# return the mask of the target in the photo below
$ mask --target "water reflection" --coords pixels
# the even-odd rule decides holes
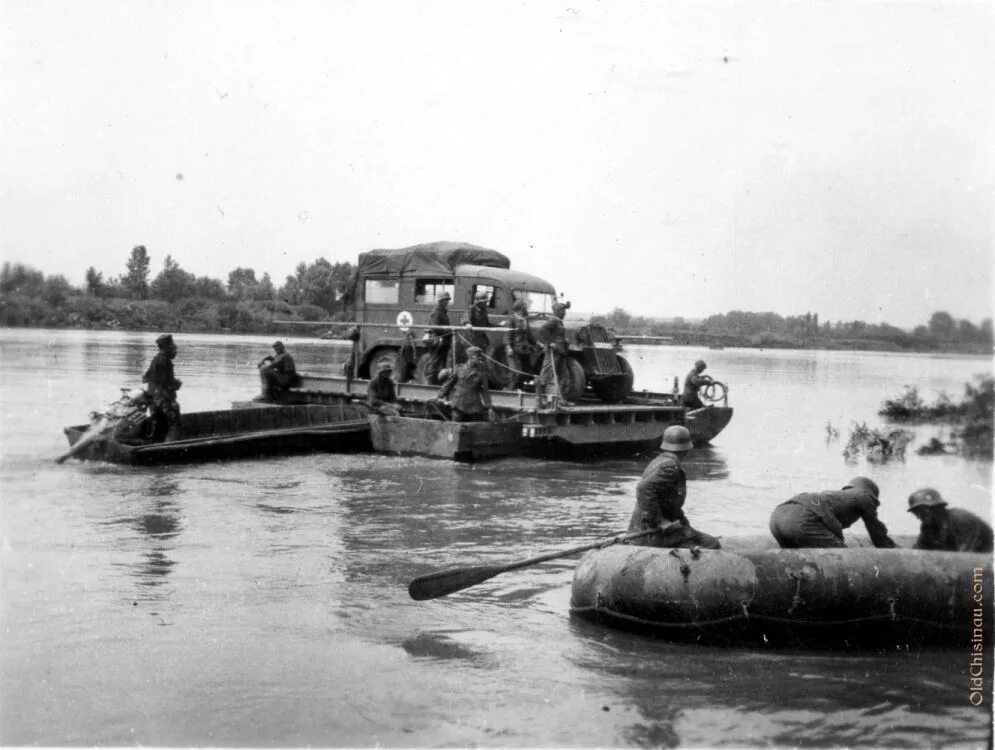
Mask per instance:
[[[181,532],[181,511],[174,499],[181,491],[177,480],[170,476],[156,475],[150,477],[140,496],[141,509],[138,514],[108,522],[111,524],[125,526],[137,532],[142,557],[135,563],[123,566],[139,588],[138,601],[160,601],[166,599],[170,592],[164,585],[177,563],[168,555],[176,546],[175,540]],[[153,612],[156,617],[161,613]]]
[[[426,658],[436,660],[449,660],[464,661],[476,666],[484,666],[490,656],[483,652],[472,649],[454,640],[442,632],[422,632],[417,635],[406,639],[401,642],[402,648],[411,656],[417,658]]]
[[[873,745],[886,740],[894,743],[906,735],[910,747],[937,745],[955,729],[959,737],[983,744],[990,739],[990,726],[984,711],[971,711],[964,698],[965,675],[951,669],[951,651],[940,649],[907,652],[868,651],[839,654],[798,650],[758,651],[682,645],[615,631],[573,618],[570,630],[582,640],[581,656],[573,659],[592,681],[615,686],[619,700],[636,708],[640,719],[622,728],[625,744],[670,747],[707,744],[706,737],[736,738],[748,724],[759,724],[764,737],[774,745],[826,747],[852,744]],[[833,706],[834,721],[826,722],[825,704]],[[925,706],[933,714],[927,719],[920,718]]]
[[[682,464],[689,480],[711,481],[728,479],[730,475],[727,460],[722,450],[711,446],[707,446],[693,449]]]

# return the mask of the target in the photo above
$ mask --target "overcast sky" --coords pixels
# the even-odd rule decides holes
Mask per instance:
[[[58,0],[0,0],[0,136],[0,257],[81,283],[90,264],[109,277],[123,273],[132,245],[146,245],[156,274],[168,253],[187,271],[224,280],[239,265],[270,273],[278,286],[299,262],[352,260],[363,250],[456,239],[502,250],[517,268],[547,278],[571,299],[575,310],[607,311],[618,305],[640,315],[700,317],[736,309],[914,326],[938,309],[977,321],[992,314],[995,105],[994,2],[802,2],[589,2],[397,2],[313,0]]]

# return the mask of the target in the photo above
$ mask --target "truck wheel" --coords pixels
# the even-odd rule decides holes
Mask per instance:
[[[567,377],[560,384],[560,389],[562,397],[568,401],[574,402],[579,401],[582,397],[586,388],[587,382],[586,376],[582,366],[577,360],[570,357],[565,357],[565,370]]]
[[[592,383],[593,389],[600,400],[607,403],[617,403],[622,401],[631,394],[634,382],[634,374],[630,364],[621,356],[616,355],[623,374],[599,379]]]
[[[413,377],[413,381],[420,384],[439,385],[442,381],[441,375],[447,375],[452,371],[448,367],[444,367],[437,371],[431,369],[434,367],[433,358],[431,353],[426,352],[419,356]]]

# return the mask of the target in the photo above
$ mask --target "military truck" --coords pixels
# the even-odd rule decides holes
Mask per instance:
[[[488,339],[485,354],[493,387],[506,388],[514,381],[505,353],[505,331],[512,315],[512,305],[523,297],[529,306],[529,326],[534,336],[544,319],[551,315],[557,296],[554,286],[542,278],[512,269],[509,258],[500,252],[465,243],[437,242],[403,248],[374,250],[359,254],[354,295],[357,327],[352,370],[356,377],[367,378],[376,373],[379,363],[391,362],[397,382],[426,382],[426,368],[431,338],[428,328],[429,318],[443,292],[452,296],[448,311],[451,326],[469,325],[469,311],[477,294],[486,292],[488,317],[494,330],[484,331]],[[564,321],[569,349],[565,370],[568,376],[560,380],[560,392],[567,401],[579,401],[588,391],[606,403],[622,402],[633,390],[633,370],[620,352],[621,346],[604,326],[570,320],[569,313]],[[471,331],[456,329],[450,356],[452,365],[464,360]],[[533,376],[539,372],[542,362],[541,348],[528,366]]]

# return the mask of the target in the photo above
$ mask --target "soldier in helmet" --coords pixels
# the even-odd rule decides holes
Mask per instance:
[[[430,358],[426,366],[426,375],[430,383],[437,382],[439,372],[446,367],[447,359],[451,346],[452,332],[449,328],[450,324],[448,313],[448,306],[451,300],[451,295],[446,290],[438,298],[436,307],[430,315],[429,324],[438,327],[430,329]]]
[[[914,514],[920,521],[920,534],[914,546],[915,549],[989,553],[993,552],[993,530],[986,522],[971,512],[956,508],[949,508],[938,491],[931,488],[922,488],[912,493],[908,498],[909,512]]]
[[[842,531],[862,518],[873,545],[878,548],[892,548],[897,546],[888,535],[887,528],[878,518],[879,490],[876,484],[866,477],[856,477],[844,486],[842,490],[799,494],[776,507],[770,518],[770,531],[782,548],[815,548],[846,547]]]
[[[568,352],[565,328],[562,322],[570,305],[569,301],[565,303],[557,302],[552,305],[553,315],[545,320],[540,327],[538,335],[539,343],[543,345],[544,355],[541,370],[536,383],[536,394],[540,396],[547,394],[559,394],[563,392],[568,374],[565,362]],[[563,399],[562,404],[568,406],[573,404]]]
[[[451,397],[452,417],[453,422],[494,421],[495,415],[490,398],[487,369],[481,357],[482,351],[477,347],[470,347],[467,351],[467,362],[459,366],[445,381],[439,391],[437,399],[444,400]]]
[[[633,543],[643,546],[720,549],[719,539],[694,529],[683,512],[686,495],[686,475],[680,465],[692,447],[689,430],[681,425],[672,425],[664,431],[660,455],[648,465],[637,485],[636,494],[636,503],[627,529],[631,532],[653,529],[660,529],[657,533],[641,538]]]
[[[536,346],[528,323],[528,307],[524,299],[518,299],[512,307],[513,316],[509,322],[509,328],[504,339],[507,365],[511,368],[512,388],[520,387],[525,379],[529,377],[531,356]]]
[[[480,291],[474,297],[474,303],[469,312],[469,322],[472,327],[477,328],[488,328],[492,326],[488,315],[487,308],[489,297],[488,292]],[[487,332],[479,330],[473,330],[469,336],[470,345],[480,348],[484,351],[488,349],[489,341]]]
[[[367,392],[367,403],[373,410],[382,415],[391,416],[398,416],[400,412],[397,402],[396,389],[392,377],[393,365],[388,361],[381,361],[378,366],[376,376],[369,381]]]
[[[261,394],[253,401],[270,402],[274,401],[277,392],[293,387],[300,383],[300,377],[297,373],[295,363],[291,355],[287,352],[283,342],[278,340],[274,342],[272,346],[274,353],[263,358],[258,364],[261,383]]]
[[[178,350],[171,334],[160,334],[155,341],[158,349],[142,379],[147,385],[147,391],[151,400],[151,416],[153,423],[153,443],[179,439],[180,409],[177,399],[177,392],[183,383],[175,377],[173,362],[177,354]]]
[[[707,367],[705,361],[699,359],[695,362],[694,366],[685,379],[682,400],[684,406],[690,409],[704,408],[704,405],[698,394],[701,387],[710,384],[714,382],[711,376],[702,374]]]

